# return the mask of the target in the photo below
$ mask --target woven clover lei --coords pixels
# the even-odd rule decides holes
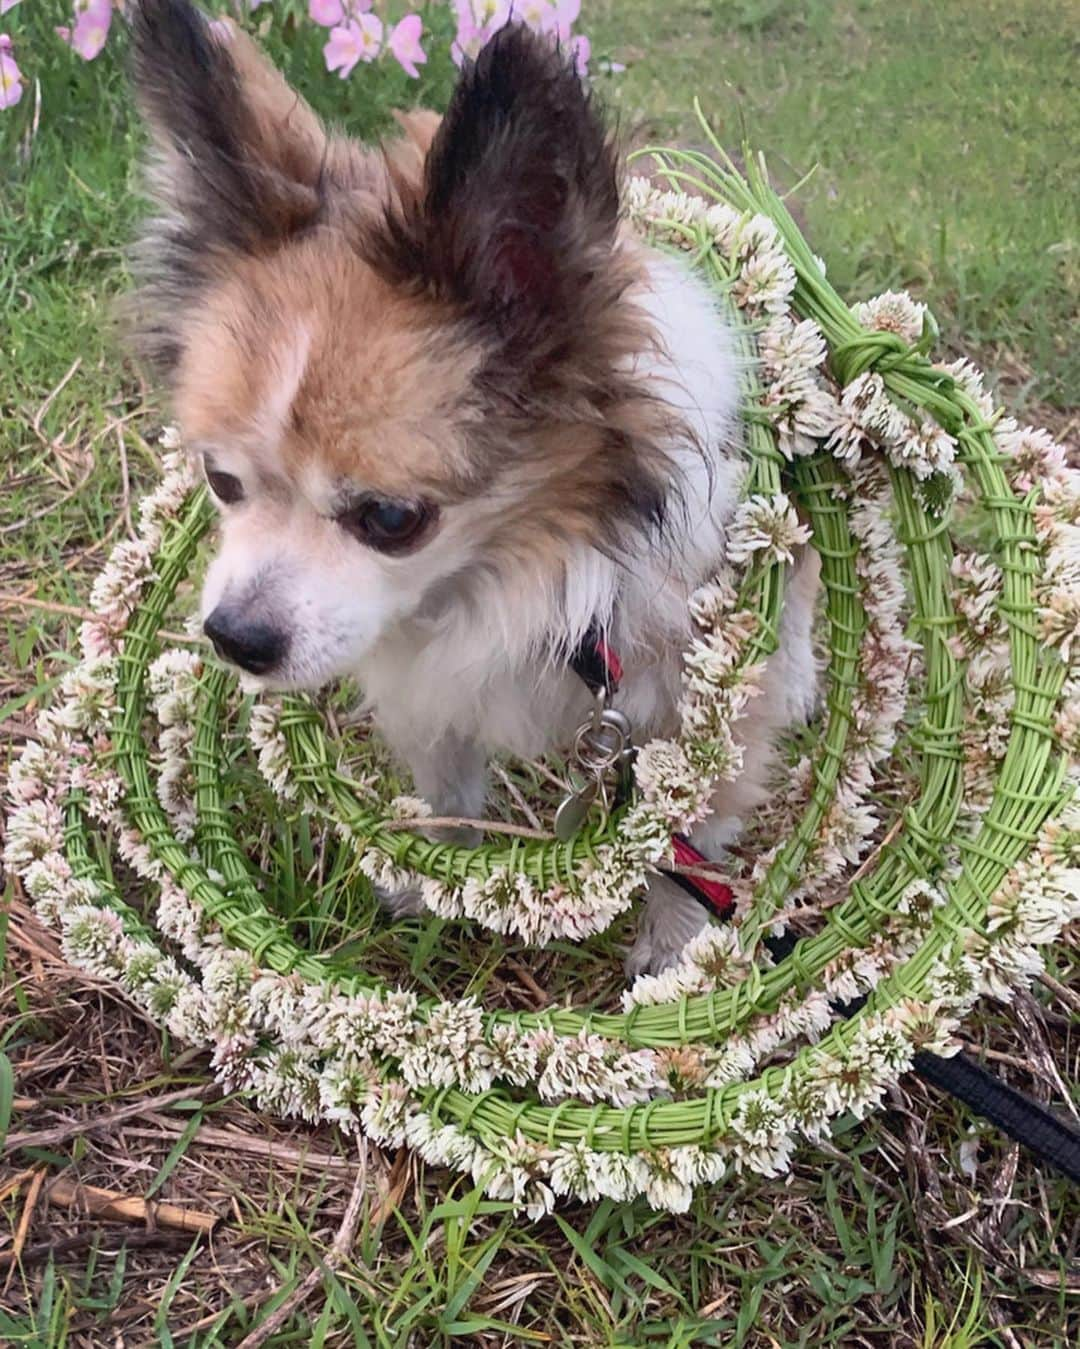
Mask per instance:
[[[738,875],[740,923],[703,932],[668,972],[636,981],[620,1012],[485,1012],[472,999],[437,1001],[379,984],[330,956],[300,948],[264,902],[249,862],[232,835],[222,773],[222,717],[239,703],[231,679],[192,650],[161,648],[157,633],[209,525],[210,509],[172,435],[165,438],[165,478],[141,505],[138,537],[119,544],[94,586],[81,657],[12,770],[5,859],[73,963],[110,978],[169,1032],[211,1049],[216,1074],[270,1111],[337,1122],[469,1174],[491,1194],[539,1214],[561,1197],[633,1199],[681,1212],[696,1185],[719,1180],[731,1167],[780,1174],[800,1138],[821,1138],[839,1113],[867,1114],[922,1048],[948,1054],[954,1030],[980,994],[1005,998],[1042,968],[1038,950],[1080,913],[1080,807],[1072,802],[1080,734],[1080,478],[1050,437],[997,413],[973,366],[929,362],[929,315],[903,293],[847,309],[754,162],[747,181],[718,159],[667,154],[658,161],[669,186],[630,183],[630,218],[651,242],[686,253],[738,315],[743,355],[759,357],[747,389],[747,492],[729,535],[731,568],[692,597],[696,636],[686,658],[680,734],[639,752],[635,803],[569,845],[531,841],[462,850],[386,824],[428,813],[415,798],[382,799],[371,765],[349,770],[309,701],[247,707],[253,754],[284,811],[313,810],[356,849],[364,873],[385,885],[419,879],[432,910],[534,942],[587,936],[611,924],[667,859],[670,834],[703,819],[714,783],[740,771],[738,723],[776,639],[786,561],[808,534],[794,509],[798,499],[823,562],[827,703],[817,744],[793,766],[793,787],[763,818],[774,844]],[[900,737],[918,792],[896,819],[884,819],[872,792]],[[118,875],[100,865],[99,833],[157,899],[144,913],[125,902]],[[771,963],[760,938],[816,911],[820,921],[783,962]],[[961,544],[964,510],[977,513],[986,552]],[[869,994],[860,1013],[838,1022],[832,1004]]]

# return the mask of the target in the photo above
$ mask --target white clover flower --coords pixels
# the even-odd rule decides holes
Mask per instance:
[[[316,1064],[310,1056],[294,1048],[272,1049],[260,1060],[252,1064],[249,1073],[251,1087],[261,1108],[281,1114],[296,1116],[308,1122],[314,1122],[319,1118],[320,1102],[320,1075]]]
[[[295,799],[297,792],[296,784],[291,780],[291,763],[286,739],[280,728],[280,708],[272,704],[258,702],[252,705],[248,729],[248,739],[257,753],[257,764],[259,773],[279,799],[289,801]]]
[[[1045,962],[1037,947],[1024,939],[1019,932],[1014,937],[978,943],[974,949],[979,971],[979,992],[1005,1003],[1011,1003],[1018,989],[1026,987],[1045,970]]]
[[[345,997],[337,996],[328,1000],[320,1020],[319,1033],[322,1044],[342,1058],[374,1059],[381,1054],[398,1059],[417,1039],[416,1016],[419,999],[410,991],[394,989],[377,991]]]
[[[772,319],[759,339],[759,352],[766,373],[773,380],[788,381],[808,376],[826,362],[827,346],[820,327],[810,319],[795,322],[788,314]]]
[[[512,1025],[498,1025],[491,1032],[487,1047],[493,1074],[501,1080],[519,1086],[527,1086],[537,1074],[539,1057],[535,1046]]]
[[[956,609],[976,637],[986,639],[999,625],[998,606],[1002,583],[1002,572],[988,557],[972,552],[957,552],[949,569],[954,582],[953,597]]]
[[[1048,537],[1044,536],[1043,543],[1047,545],[1042,576],[1039,583],[1041,591],[1080,588],[1080,526],[1061,524]]]
[[[707,630],[720,629],[730,615],[734,613],[737,602],[737,594],[730,573],[717,573],[710,581],[690,594],[688,605],[692,620],[701,628]]]
[[[884,1095],[887,1085],[874,1061],[866,1054],[847,1053],[842,1056],[824,1054],[815,1063],[815,1081],[824,1093],[826,1111],[831,1116],[850,1111],[857,1119],[862,1119],[879,1104]]]
[[[693,639],[684,663],[690,688],[712,697],[715,689],[727,689],[733,693],[740,683],[758,677],[758,670],[741,665],[748,641],[757,631],[761,620],[747,611],[735,611],[730,613],[712,629]]]
[[[867,301],[856,303],[852,308],[858,322],[871,330],[891,332],[910,344],[917,342],[922,334],[927,308],[925,304],[916,301],[905,291],[895,291],[889,290]]]
[[[895,1080],[910,1069],[914,1050],[910,1038],[903,1033],[902,1025],[886,1014],[876,1012],[864,1015],[857,1023],[856,1032],[849,1045],[849,1056],[867,1060],[883,1077],[883,1081]]]
[[[486,1150],[474,1139],[452,1124],[439,1125],[429,1114],[418,1112],[406,1119],[405,1134],[407,1145],[417,1152],[428,1165],[455,1167],[455,1169],[469,1171],[480,1157],[481,1166],[487,1162]]]
[[[77,905],[61,911],[61,946],[66,958],[92,972],[110,976],[116,974],[120,965],[120,953],[124,937],[123,924],[118,915],[110,909],[91,905]]]
[[[85,809],[88,815],[102,823],[111,824],[123,792],[123,784],[119,776],[101,763],[83,760],[73,763],[70,775],[70,786],[83,794]]]
[[[948,473],[952,470],[956,455],[956,440],[930,418],[926,417],[918,423],[908,419],[904,431],[896,436],[883,439],[884,446],[891,462],[912,472],[917,480],[924,481],[935,474]]]
[[[416,874],[396,866],[390,857],[376,848],[369,848],[360,855],[358,862],[359,870],[372,884],[376,891],[386,894],[396,894],[419,887],[419,878]]]
[[[194,472],[186,456],[178,453],[167,453],[164,457],[165,472],[156,487],[141,500],[139,507],[139,533],[143,540],[155,548],[160,544],[164,526],[176,517],[194,484]]]
[[[173,979],[179,972],[176,963],[149,943],[133,940],[125,944],[121,980],[132,995],[144,995],[165,979]]]
[[[691,763],[682,747],[674,741],[654,740],[639,749],[634,766],[635,779],[643,801],[667,819],[678,833],[687,832],[708,813],[713,787]]]
[[[763,1090],[751,1089],[741,1095],[729,1122],[725,1140],[738,1168],[773,1177],[783,1174],[789,1167],[794,1145],[792,1135],[793,1122],[787,1114],[783,1105]]]
[[[795,550],[810,539],[810,528],[799,521],[798,515],[786,494],[778,493],[771,497],[760,495],[751,496],[740,504],[728,533],[728,555],[735,562],[746,562],[756,555],[782,562],[793,563]]]
[[[732,297],[740,307],[776,315],[786,311],[797,280],[795,270],[787,256],[781,250],[762,248],[751,255],[743,264],[732,286]]]
[[[427,1021],[417,1026],[416,1041],[401,1055],[401,1070],[404,1081],[414,1087],[447,1087],[457,1084],[470,1093],[486,1092],[493,1080],[492,1058],[484,1039],[482,1014],[473,1000],[468,998],[456,1003],[447,1002],[438,1004],[429,1013]]]
[[[79,626],[79,645],[83,658],[89,661],[116,656],[120,648],[119,639],[110,626],[102,621],[94,619],[86,619]]]
[[[1002,419],[994,429],[994,439],[998,450],[1010,460],[1005,466],[1006,472],[1015,490],[1024,494],[1049,479],[1061,479],[1068,466],[1065,448],[1052,438],[1047,431],[1029,426],[1020,427],[1011,419]]]
[[[958,1052],[961,1044],[953,1037],[959,1021],[947,1005],[938,1001],[922,1002],[916,999],[903,999],[880,1013],[882,1024],[897,1030],[910,1045],[913,1053],[925,1051],[949,1058]]]
[[[389,812],[392,819],[401,821],[412,820],[420,821],[431,818],[433,814],[431,805],[420,797],[408,795],[399,795],[392,798],[389,807]]]
[[[118,667],[114,656],[108,655],[78,665],[65,676],[61,684],[62,703],[57,711],[68,729],[92,733],[109,731],[116,706],[116,684],[118,676]]]
[[[644,1161],[645,1166],[644,1197],[654,1210],[679,1214],[687,1212],[692,1200],[692,1187],[680,1177],[667,1150],[661,1149],[654,1153],[648,1154]]]
[[[778,230],[773,220],[764,214],[758,213],[741,219],[736,231],[736,236],[733,245],[738,258],[745,261],[761,253],[769,254],[780,250],[782,246]]]
[[[392,1080],[373,1083],[360,1111],[360,1122],[365,1133],[377,1143],[386,1147],[396,1148],[404,1145],[406,1122],[411,1110],[408,1092],[402,1083]]]
[[[1041,495],[1034,508],[1034,518],[1037,534],[1044,540],[1052,540],[1061,524],[1080,528],[1080,470],[1067,469],[1057,477],[1046,479],[1041,485]]]
[[[474,1180],[484,1185],[485,1193],[491,1198],[508,1201],[525,1210],[530,1218],[537,1219],[550,1211],[554,1203],[554,1195],[550,1187],[537,1180],[535,1173],[543,1151],[542,1146],[532,1142],[520,1134],[492,1141],[489,1149],[473,1168]],[[478,1174],[478,1166],[485,1168]]]
[[[1072,661],[1074,643],[1080,642],[1080,587],[1073,589],[1056,591],[1045,598],[1038,615],[1042,640],[1048,645],[1059,649],[1063,660]]]
[[[18,757],[11,764],[8,776],[7,789],[9,798],[17,806],[55,792],[59,765],[56,756],[50,753],[44,745],[36,741],[31,740],[26,743]]]
[[[656,1055],[650,1050],[620,1051],[620,1045],[583,1029],[575,1036],[565,1036],[553,1041],[537,1084],[538,1096],[547,1100],[574,1098],[586,1101],[608,1101],[620,1107],[647,1100],[661,1082]]]
[[[966,358],[960,358],[952,362],[935,364],[934,368],[951,376],[962,390],[977,404],[982,415],[987,418],[992,417],[994,409],[992,399],[985,389],[983,373]]]
[[[775,401],[771,393],[765,397],[765,407],[772,415],[778,438],[778,448],[787,459],[813,454],[822,442],[830,437],[840,422],[839,405],[830,392],[822,386],[810,383],[791,396],[782,387]]]
[[[851,465],[857,464],[866,441],[885,447],[891,446],[912,433],[913,423],[889,398],[880,375],[869,370],[853,380],[842,390],[837,424],[828,442],[828,447],[837,458]]]
[[[559,1145],[554,1151],[550,1166],[549,1182],[555,1195],[568,1195],[588,1203],[605,1198],[603,1156],[590,1149],[583,1139],[572,1142]]]
[[[332,1060],[323,1066],[318,1079],[320,1110],[323,1118],[351,1130],[358,1128],[360,1112],[376,1087],[377,1081],[373,1076],[339,1060]]]
[[[712,1088],[722,1087],[732,1082],[745,1080],[756,1066],[756,1059],[750,1046],[743,1038],[729,1037],[721,1046],[704,1051],[705,1069],[704,1086]]]
[[[34,905],[35,911],[42,920],[53,926],[59,925],[61,914],[71,903],[83,904],[92,903],[95,897],[94,889],[89,883],[76,881],[66,857],[61,852],[52,852],[31,863],[22,876],[23,886]]]
[[[619,1202],[628,1202],[643,1192],[646,1180],[646,1166],[640,1155],[629,1155],[617,1152],[598,1151],[593,1154],[593,1163],[596,1169],[596,1184],[603,1196]]]
[[[197,817],[194,795],[194,770],[191,760],[194,729],[188,724],[168,726],[158,739],[161,752],[156,792],[159,802],[172,823],[175,833],[184,842],[193,836]]]
[[[927,881],[920,878],[913,881],[905,888],[896,904],[896,910],[898,914],[909,916],[921,927],[928,925],[932,920],[935,911],[944,905],[945,897],[941,891]]]
[[[531,929],[531,903],[535,898],[535,888],[530,878],[523,873],[499,868],[482,880],[470,877],[464,883],[461,893],[462,908],[465,916],[479,922],[495,932],[504,933],[520,930],[521,919],[525,919],[527,928]]]
[[[110,624],[121,625],[128,619],[143,588],[153,577],[151,548],[145,540],[122,540],[115,546],[106,565],[94,581],[90,595],[90,607]]]
[[[706,1149],[699,1146],[677,1146],[668,1150],[667,1159],[674,1174],[686,1184],[692,1187],[707,1184],[713,1184],[724,1178],[727,1168],[727,1159],[723,1153],[715,1149]]]
[[[421,899],[427,909],[445,919],[453,919],[462,917],[464,913],[463,895],[461,887],[427,876],[421,876],[419,886]]]
[[[177,943],[186,957],[194,961],[202,953],[206,919],[204,914],[191,900],[185,892],[170,879],[166,879],[161,884],[155,920],[158,930]]]
[[[586,868],[580,879],[580,897],[586,909],[599,915],[608,915],[612,918],[627,909],[631,903],[646,887],[648,880],[646,865],[639,848],[622,841],[616,844],[606,844],[597,849],[593,866]],[[650,854],[658,847],[665,851],[670,848],[670,831],[665,824],[666,836],[662,843],[655,841]],[[655,815],[654,811],[638,813],[635,807],[630,813],[640,819]]]
[[[1009,937],[1023,944],[1043,944],[1054,941],[1065,925],[1072,920],[1077,906],[1075,899],[1061,884],[1062,870],[1048,867],[1037,857],[1014,869],[1011,880],[998,891],[988,908],[987,931],[998,934],[1007,929]]]
[[[163,1017],[167,1030],[179,1039],[194,1044],[206,1043],[211,1037],[213,1022],[213,1014],[208,1001],[200,988],[192,981],[182,976],[174,980],[163,980],[157,986],[150,1003],[156,1015]]]
[[[961,952],[938,955],[927,974],[926,987],[930,997],[956,1007],[963,1015],[974,1005],[979,993],[980,973],[978,962],[972,955]]]
[[[155,858],[139,831],[132,827],[119,829],[116,837],[117,853],[139,876],[149,880],[159,880],[164,873],[164,865]]]
[[[201,654],[195,651],[172,648],[164,651],[147,667],[146,680],[155,712],[161,725],[166,727],[193,722],[196,713],[198,686],[203,669]]]
[[[64,837],[63,822],[58,806],[52,800],[34,799],[19,807],[7,817],[7,835],[3,855],[4,866],[21,875],[30,865],[62,850]]]

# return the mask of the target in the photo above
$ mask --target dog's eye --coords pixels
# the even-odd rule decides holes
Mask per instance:
[[[205,472],[208,485],[217,498],[224,504],[234,504],[243,499],[244,492],[241,481],[235,476],[212,467],[208,462],[205,466]]]
[[[414,544],[433,522],[438,509],[424,502],[406,502],[377,498],[368,498],[352,506],[337,517],[339,524],[361,542],[386,553],[403,551]]]

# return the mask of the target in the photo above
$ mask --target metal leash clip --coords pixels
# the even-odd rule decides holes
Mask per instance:
[[[630,770],[634,753],[630,721],[622,712],[607,707],[605,691],[600,688],[594,695],[593,715],[578,728],[575,734],[567,779],[568,793],[561,802],[556,813],[554,826],[557,840],[568,843],[578,832],[598,797],[605,815],[610,811],[608,788],[614,769],[624,784]]]

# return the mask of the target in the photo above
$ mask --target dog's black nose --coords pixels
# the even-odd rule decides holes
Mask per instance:
[[[281,662],[287,650],[288,638],[282,631],[265,623],[248,619],[241,610],[219,604],[204,621],[204,631],[219,656],[249,673],[257,675],[265,674]]]

